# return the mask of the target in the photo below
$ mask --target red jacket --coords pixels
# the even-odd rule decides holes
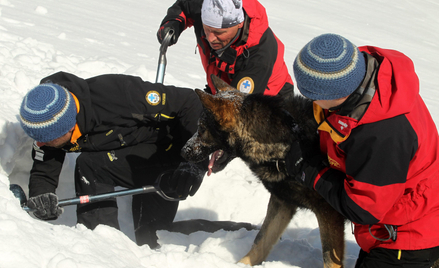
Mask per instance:
[[[177,0],[168,10],[167,15],[162,22],[162,25],[168,21],[173,20],[178,20],[185,24],[183,28],[193,27],[197,38],[197,45],[201,60],[207,76],[208,85],[213,94],[215,94],[215,90],[210,77],[212,74],[220,77],[232,86],[246,93],[263,93],[267,95],[277,95],[284,88],[281,93],[288,91],[292,93],[293,89],[293,82],[284,61],[284,45],[274,34],[269,27],[267,15],[264,7],[256,0],[243,0],[243,8],[245,12],[245,21],[241,36],[220,56],[216,55],[207,41],[202,27],[201,12],[202,0]]]
[[[373,56],[378,63],[371,79],[363,81],[362,85],[371,90],[370,101],[362,105],[366,109],[355,116],[355,111],[343,115],[339,111],[331,112],[321,109],[315,104],[316,121],[320,122],[319,131],[322,151],[327,154],[331,167],[330,172],[321,172],[314,184],[315,189],[340,212],[355,224],[355,237],[361,248],[367,252],[376,247],[393,249],[412,250],[424,249],[439,246],[439,230],[437,226],[439,219],[439,139],[437,129],[432,118],[419,93],[419,83],[412,61],[401,52],[366,46],[359,49]],[[385,238],[389,237],[384,224],[397,226],[397,240],[380,241],[372,237]],[[354,110],[362,110],[361,106],[357,106]]]

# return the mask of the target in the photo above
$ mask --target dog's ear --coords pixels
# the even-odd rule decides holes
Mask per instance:
[[[232,87],[220,78],[215,75],[211,74],[211,79],[216,90],[219,91],[225,91],[236,90],[236,89]]]
[[[225,130],[231,131],[236,125],[236,110],[238,106],[236,100],[232,98],[224,98],[216,95],[212,95],[203,91],[199,89],[195,89],[195,91],[199,97],[205,109],[206,109],[213,115],[215,119],[221,126]]]

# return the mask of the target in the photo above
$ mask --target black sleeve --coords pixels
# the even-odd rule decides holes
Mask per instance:
[[[44,146],[39,149],[35,144],[32,150],[33,165],[30,172],[29,189],[29,197],[33,197],[42,194],[52,192],[50,193],[54,193],[58,185],[59,178],[65,157],[66,152],[60,149],[56,149]]]
[[[363,224],[376,224],[379,220],[377,219],[367,211],[359,206],[349,198],[344,188],[344,183],[346,178],[346,174],[340,171],[334,169],[330,169],[326,172],[325,172],[315,185],[315,190],[337,211],[345,217],[350,220],[356,223]]]
[[[202,111],[202,104],[194,90],[186,88],[180,88],[171,86],[167,86],[165,90],[169,91],[167,103],[163,113],[166,114],[176,114],[176,116],[170,132],[173,138],[173,143],[180,147],[182,147],[193,135],[197,131],[198,125],[198,120]]]
[[[203,0],[178,0],[167,10],[167,14],[162,21],[161,24],[162,25],[168,21],[173,20],[178,20],[182,21],[183,26],[182,30],[189,26],[191,26],[189,20],[193,20],[201,16],[201,9]]]
[[[264,93],[267,87],[268,82],[272,74],[275,62],[277,58],[278,52],[277,42],[272,31],[269,27],[262,37],[259,44],[250,48],[241,55],[238,58],[235,70],[239,70],[232,76],[231,86],[237,88],[242,78],[249,77],[253,80],[254,86],[252,93]]]

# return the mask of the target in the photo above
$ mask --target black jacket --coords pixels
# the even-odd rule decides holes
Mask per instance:
[[[59,72],[41,80],[41,83],[51,82],[65,87],[78,99],[80,106],[76,119],[77,123],[75,132],[79,130],[81,134],[77,141],[61,149],[57,149],[44,146],[39,149],[35,144],[32,153],[34,161],[30,176],[29,193],[30,197],[49,192],[55,192],[66,152],[108,151],[143,143],[151,143],[158,144],[160,148],[167,148],[171,143],[175,146],[182,147],[191,136],[196,132],[198,118],[202,110],[202,106],[196,94],[192,89],[169,86],[147,82],[138,77],[115,74],[103,75],[87,79],[83,79],[69,73]]]

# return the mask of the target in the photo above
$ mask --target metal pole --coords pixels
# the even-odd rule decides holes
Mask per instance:
[[[156,79],[156,83],[159,83],[163,84],[164,80],[165,71],[167,63],[166,55],[167,49],[169,45],[174,34],[174,30],[170,30],[166,35],[163,40],[160,48],[160,52],[158,64]]]
[[[139,188],[122,190],[94,195],[86,195],[67,199],[59,200],[58,205],[59,207],[81,204],[91,203],[117,197],[123,196],[140,194],[147,193],[156,193],[164,199],[168,201],[180,201],[185,199],[179,198],[169,196],[160,189],[160,183],[162,178],[165,173],[162,173],[158,178],[154,185],[146,186]],[[13,193],[15,197],[19,199],[23,209],[28,212],[33,211],[27,205],[27,199],[25,194],[22,188],[17,184],[11,184],[10,189]]]

